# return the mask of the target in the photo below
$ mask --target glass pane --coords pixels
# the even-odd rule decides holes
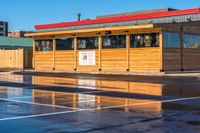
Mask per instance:
[[[98,47],[98,37],[81,37],[77,38],[78,49],[80,50],[81,49],[97,49]]]
[[[74,48],[74,38],[67,38],[63,39],[56,39],[56,50],[73,50]]]
[[[152,47],[159,47],[159,33],[153,33],[149,34],[131,34],[130,37],[130,47],[133,48]]]
[[[180,48],[180,33],[166,32],[163,33],[164,41],[164,48]]]
[[[53,49],[53,40],[37,40],[35,43],[35,47],[36,51],[52,51]]]
[[[185,34],[184,35],[184,47],[187,48],[200,48],[200,35]]]
[[[126,48],[126,35],[112,35],[108,36],[103,36],[102,39],[102,48]]]

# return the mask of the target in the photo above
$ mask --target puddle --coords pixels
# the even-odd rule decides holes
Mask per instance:
[[[186,121],[186,123],[190,125],[199,126],[200,125],[200,121]]]

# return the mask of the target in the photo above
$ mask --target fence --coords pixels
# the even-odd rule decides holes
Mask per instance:
[[[32,68],[32,50],[26,49],[9,50],[0,49],[0,68],[12,68],[21,69],[28,68]]]

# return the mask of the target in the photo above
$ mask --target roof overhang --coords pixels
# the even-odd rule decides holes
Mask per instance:
[[[25,34],[26,37],[30,37],[45,36],[52,36],[66,34],[64,35],[71,34],[86,33],[98,32],[109,31],[114,31],[129,30],[134,30],[141,29],[154,28],[154,25],[152,24],[147,24],[143,25],[139,25],[125,26],[123,26],[109,27],[99,28],[83,29],[75,30],[71,30],[59,31],[55,31],[43,32],[29,33]]]

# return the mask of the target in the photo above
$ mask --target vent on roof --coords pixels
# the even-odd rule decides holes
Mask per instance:
[[[77,21],[80,21],[81,19],[81,13],[78,13],[77,16]]]

